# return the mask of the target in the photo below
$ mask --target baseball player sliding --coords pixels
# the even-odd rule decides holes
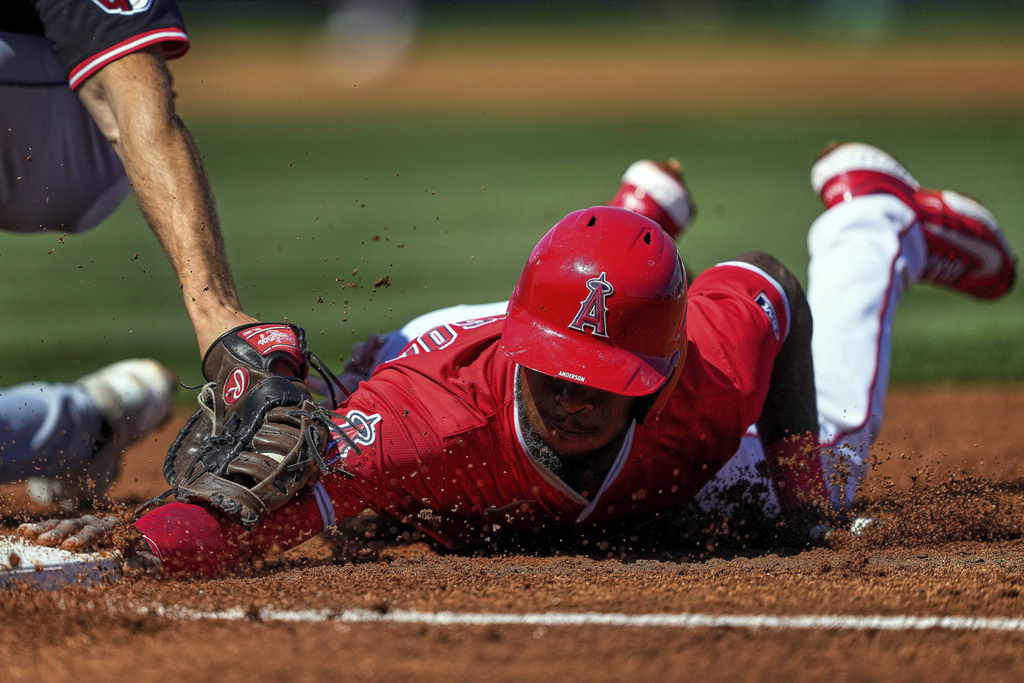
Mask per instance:
[[[449,548],[509,531],[555,529],[574,534],[603,534],[655,512],[688,505],[717,477],[725,483],[748,463],[766,463],[781,514],[817,532],[825,511],[847,508],[865,471],[868,449],[881,424],[893,315],[904,290],[925,279],[984,299],[1002,296],[1015,281],[1015,259],[992,216],[975,201],[955,193],[924,190],[893,156],[856,142],[831,148],[813,165],[812,184],[827,208],[810,228],[809,294],[805,297],[794,275],[770,255],[754,251],[706,270],[689,284],[673,240],[661,225],[628,207],[628,195],[652,201],[683,230],[692,212],[671,211],[689,197],[683,183],[661,168],[669,194],[627,182],[612,204],[569,213],[540,240],[527,262],[503,314],[443,324],[416,336],[396,358],[382,362],[331,415],[311,402],[304,381],[311,361],[301,331],[289,325],[249,325],[223,335],[206,356],[199,410],[170,451],[164,470],[177,501],[157,506],[134,523],[165,571],[215,575],[274,548],[287,548],[368,508],[414,525]],[[80,550],[100,538],[114,521],[85,518],[23,526],[22,533],[42,544]]]

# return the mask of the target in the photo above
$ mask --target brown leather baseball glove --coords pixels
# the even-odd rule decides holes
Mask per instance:
[[[312,487],[321,474],[331,471],[350,476],[345,470],[329,466],[324,458],[332,430],[341,438],[350,441],[332,422],[333,414],[316,404],[304,382],[312,361],[331,386],[333,375],[307,350],[304,330],[286,323],[259,323],[236,328],[222,335],[208,350],[202,366],[207,383],[198,395],[199,409],[191,416],[168,451],[164,465],[164,475],[172,489],[150,502],[160,503],[173,493],[177,501],[209,503],[248,527],[256,524],[299,492]]]

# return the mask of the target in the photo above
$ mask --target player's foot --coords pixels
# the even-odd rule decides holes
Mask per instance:
[[[131,359],[114,363],[81,378],[75,384],[83,389],[96,406],[104,419],[103,434],[83,472],[55,478],[33,478],[28,481],[29,494],[35,501],[47,504],[60,504],[65,510],[71,510],[88,501],[99,499],[114,481],[120,469],[121,457],[125,449],[164,423],[172,414],[173,398],[177,383],[173,372],[153,359]]]
[[[622,177],[620,186],[616,194],[606,205],[631,210],[655,221],[673,238],[683,234],[696,215],[696,209],[684,180],[681,165],[675,158],[662,161],[641,160],[631,165]]]
[[[974,199],[951,191],[920,190],[915,196],[918,216],[921,220],[928,251],[927,264],[921,279],[961,291],[978,298],[998,298],[1011,289],[1015,280],[1017,259],[993,215]]]
[[[896,159],[884,151],[863,143],[847,143],[828,147],[814,165],[811,172],[812,186],[827,208],[859,196],[874,194],[892,194],[912,208],[920,219],[927,248],[927,260],[922,279],[963,292],[978,298],[994,298],[1004,295],[1015,281],[1016,258],[994,217],[977,201],[955,192],[924,189]]]

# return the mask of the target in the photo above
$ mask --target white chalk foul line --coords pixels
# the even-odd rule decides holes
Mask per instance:
[[[636,627],[858,630],[887,630],[891,631],[936,629],[962,631],[1024,631],[1024,618],[1011,618],[821,615],[778,616],[774,615],[718,615],[695,613],[638,615],[588,612],[576,613],[470,613],[393,610],[385,612],[357,609],[339,611],[321,610],[304,610],[292,611],[263,608],[258,613],[241,609],[214,611],[200,611],[187,608],[157,606],[139,609],[143,612],[170,618],[192,620],[232,620],[255,619],[264,621],[416,624],[438,626],[462,625],[468,626],[509,625],[544,626],[613,626]]]

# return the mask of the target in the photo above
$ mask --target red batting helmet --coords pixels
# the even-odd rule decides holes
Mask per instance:
[[[654,394],[676,376],[685,352],[686,276],[674,242],[655,222],[630,211],[606,206],[573,212],[555,225],[534,248],[513,292],[501,334],[504,351],[514,362],[536,371],[620,395],[643,396]]]

